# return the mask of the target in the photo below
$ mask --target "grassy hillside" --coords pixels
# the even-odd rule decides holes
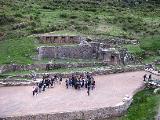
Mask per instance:
[[[131,0],[127,2],[122,0],[119,0],[120,2],[116,0],[110,1],[112,0],[1,0],[0,3],[0,53],[0,64],[9,63],[23,63],[25,64],[33,62],[30,56],[35,55],[35,37],[27,37],[33,34],[39,33],[52,32],[59,34],[76,34],[85,36],[100,37],[112,37],[117,36],[127,38],[146,39],[145,37],[149,36],[155,36],[159,35],[160,31],[160,11],[158,2],[150,3],[145,3],[141,0],[138,4]],[[140,47],[143,49],[148,49],[142,45]],[[152,40],[147,40],[150,42]]]
[[[153,94],[153,90],[151,89],[146,89],[142,91],[137,93],[133,98],[134,99],[130,107],[125,116],[122,117],[116,120],[155,120],[155,116],[156,116],[160,98],[160,95],[157,95]]]

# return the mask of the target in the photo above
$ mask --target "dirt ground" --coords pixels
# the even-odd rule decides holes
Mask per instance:
[[[121,102],[125,95],[133,95],[133,92],[143,84],[143,76],[146,72],[142,71],[139,71],[135,72],[131,72],[116,74],[97,76],[94,77],[96,82],[96,88],[92,91],[90,96],[87,95],[87,91],[86,89],[76,90],[72,88],[66,89],[65,84],[65,78],[60,86],[58,83],[54,88],[50,88],[34,97],[32,95],[33,86],[11,87],[1,87],[0,90],[0,117],[5,116],[24,115],[28,114],[47,113],[76,111],[82,110],[93,109],[103,107],[114,106],[120,102]]]

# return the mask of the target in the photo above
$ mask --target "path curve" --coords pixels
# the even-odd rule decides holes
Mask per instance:
[[[115,74],[105,75],[99,76],[95,76],[96,84],[96,89],[92,91],[90,96],[87,96],[87,92],[85,89],[80,91],[72,89],[73,88],[66,89],[65,86],[65,82],[62,83],[62,85],[58,85],[54,88],[47,89],[44,93],[42,93],[37,96],[33,97],[32,94],[32,86],[9,87],[4,87],[0,88],[0,117],[9,116],[25,115],[32,114],[47,113],[68,112],[78,111],[83,110],[87,110],[99,108],[107,107],[111,106],[112,107],[121,102],[123,98],[127,95],[132,96],[134,91],[139,88],[143,85],[143,77],[142,77],[146,72],[142,71],[138,71],[136,72],[131,72]]]

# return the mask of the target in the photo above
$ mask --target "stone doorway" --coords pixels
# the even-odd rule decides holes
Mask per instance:
[[[113,55],[111,55],[111,64],[114,64],[115,62],[115,56]]]

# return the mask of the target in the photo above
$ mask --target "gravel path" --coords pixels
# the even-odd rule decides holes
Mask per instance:
[[[114,106],[120,102],[121,102],[125,95],[133,95],[133,92],[143,84],[143,78],[142,76],[147,72],[141,71],[137,71],[139,72],[131,72],[116,74],[97,76],[95,76],[96,84],[96,89],[92,91],[90,96],[87,96],[87,91],[86,89],[80,90],[75,90],[71,88],[67,89],[65,87],[65,82],[64,82],[60,85],[56,85],[55,88],[51,88],[46,90],[45,92],[41,93],[37,96],[32,97],[32,91],[33,87],[31,86],[13,87],[4,87],[0,88],[0,117],[5,116],[24,115],[28,114],[47,113],[75,111],[83,110],[92,109],[103,107]]]

